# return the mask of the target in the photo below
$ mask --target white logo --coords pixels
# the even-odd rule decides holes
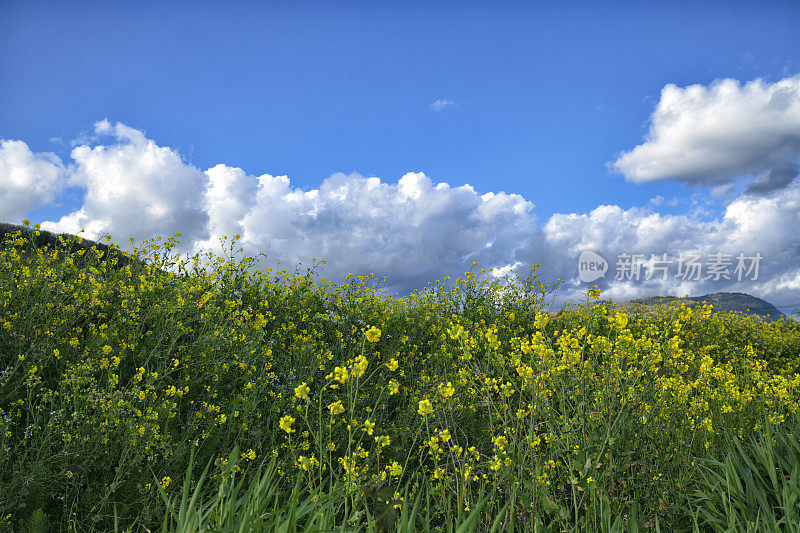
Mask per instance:
[[[587,283],[594,281],[604,276],[608,269],[608,263],[601,255],[589,250],[581,252],[578,262],[578,267],[579,277],[582,282]]]

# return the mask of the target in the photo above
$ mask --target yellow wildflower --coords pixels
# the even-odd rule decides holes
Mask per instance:
[[[365,335],[368,341],[375,343],[379,341],[381,334],[381,330],[373,326],[368,330],[366,331]]]
[[[426,399],[419,402],[418,413],[423,416],[427,416],[433,412],[433,408],[431,402],[427,399]]]
[[[356,361],[352,368],[352,373],[354,377],[358,378],[362,376],[365,372],[368,365],[368,362],[365,356],[362,354],[356,358]]]
[[[304,381],[294,389],[295,395],[298,398],[304,400],[309,400],[309,395],[310,389]]]
[[[340,399],[328,405],[328,408],[332,416],[335,416],[345,411]]]
[[[366,419],[364,423],[364,427],[363,431],[366,431],[370,437],[373,433],[375,425],[375,423],[370,421],[369,419]]]
[[[446,385],[444,384],[438,384],[438,390],[440,394],[441,394],[443,398],[450,398],[454,394],[455,390],[451,382],[448,381]]]
[[[342,383],[343,383],[348,379],[349,375],[347,368],[342,366],[343,367],[336,367],[334,370],[334,379]]]
[[[291,427],[295,419],[289,415],[284,415],[280,420],[280,428],[287,432],[287,433],[291,433],[295,431]]]

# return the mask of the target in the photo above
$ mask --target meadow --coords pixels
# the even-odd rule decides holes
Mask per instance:
[[[765,322],[757,318],[675,306],[644,317],[622,311],[589,286],[582,306],[550,313],[546,300],[553,289],[535,276],[496,279],[476,265],[457,280],[444,279],[403,298],[387,296],[376,276],[352,276],[337,285],[314,270],[272,270],[259,265],[264,257],[238,257],[235,237],[223,255],[181,258],[175,251],[178,236],[135,243],[131,254],[110,243],[103,249],[69,240],[37,246],[39,227],[27,227],[3,238],[0,256],[0,530],[23,531],[800,531],[800,326],[789,320]]]

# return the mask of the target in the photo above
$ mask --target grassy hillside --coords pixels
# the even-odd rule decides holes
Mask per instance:
[[[38,524],[50,530],[88,531],[207,530],[297,531],[430,530],[496,530],[619,531],[632,528],[676,531],[749,521],[767,531],[800,520],[792,499],[800,496],[793,468],[800,460],[798,408],[800,397],[800,329],[793,323],[713,313],[710,306],[663,308],[650,315],[634,315],[609,306],[586,306],[551,317],[542,304],[548,289],[532,275],[504,288],[473,269],[449,287],[442,283],[403,299],[383,296],[373,278],[351,278],[338,285],[312,277],[272,271],[251,272],[249,258],[222,260],[202,271],[196,258],[183,261],[179,277],[156,267],[172,262],[173,240],[149,242],[126,266],[113,265],[112,251],[80,247],[61,256],[25,242],[23,233],[4,240],[0,249],[0,450],[0,529],[20,531]],[[724,482],[741,473],[742,489]]]
[[[27,240],[25,248],[45,248],[59,251],[59,258],[65,258],[80,250],[86,251],[93,247],[107,255],[109,259],[116,258],[115,266],[122,267],[127,266],[132,259],[116,247],[65,233],[57,234],[36,228],[5,223],[0,223],[0,242],[13,237],[17,232]]]
[[[704,302],[712,304],[715,312],[732,312],[743,316],[756,315],[767,321],[781,320],[786,316],[771,304],[759,298],[742,293],[719,292],[693,297],[657,296],[625,301],[619,303],[620,308],[633,312],[656,312],[657,306],[672,305],[684,305],[690,308],[702,306]]]

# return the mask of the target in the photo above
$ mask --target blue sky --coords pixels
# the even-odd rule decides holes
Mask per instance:
[[[146,139],[177,154],[185,164],[204,171],[220,164],[241,169],[247,176],[287,175],[293,188],[311,192],[336,172],[377,178],[393,185],[408,172],[421,172],[435,184],[443,181],[455,188],[469,183],[478,194],[506,192],[524,197],[540,230],[554,215],[587,214],[602,205],[651,209],[663,216],[693,216],[696,221],[719,222],[747,185],[770,168],[710,169],[708,176],[673,177],[668,169],[654,178],[609,169],[620,155],[644,143],[665,85],[710,87],[727,78],[743,85],[757,79],[767,86],[800,74],[800,5],[796,2],[400,2],[20,2],[0,1],[0,139],[23,141],[33,154],[54,153],[68,170],[74,146],[114,146],[132,141],[118,130],[104,129],[105,141],[95,124],[104,120],[141,132]],[[25,215],[39,221],[56,221],[85,205],[86,179],[65,179],[53,200],[27,210]],[[108,223],[103,229],[121,231],[125,226]]]

